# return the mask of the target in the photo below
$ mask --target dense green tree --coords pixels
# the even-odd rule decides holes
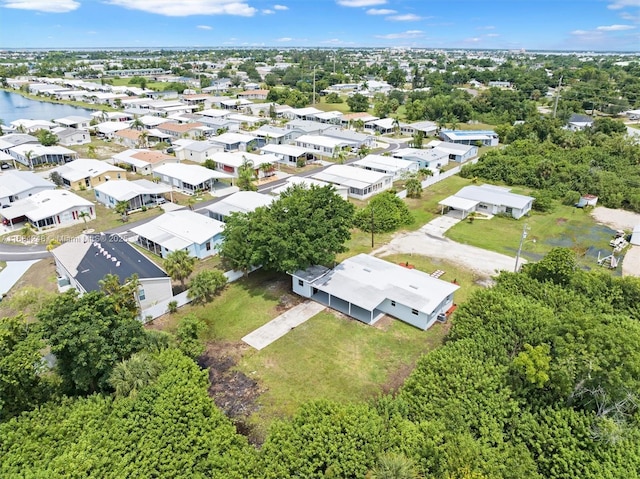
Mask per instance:
[[[367,97],[359,93],[355,93],[349,97],[346,101],[349,107],[351,112],[366,112],[369,108],[369,101]]]
[[[150,355],[143,352],[133,354],[130,358],[121,361],[114,366],[109,376],[108,383],[114,390],[117,396],[132,396],[136,394],[145,387],[150,386],[160,373],[160,367],[156,360]]]
[[[204,270],[194,276],[189,285],[189,291],[188,296],[197,303],[205,303],[211,301],[212,298],[227,285],[227,278],[221,270]]]
[[[200,337],[206,326],[204,322],[192,314],[190,314],[182,318],[177,328],[176,337],[178,343],[178,347],[186,356],[196,359],[204,352],[205,348],[204,344]]]
[[[63,381],[66,390],[75,394],[90,393],[108,388],[107,380],[113,367],[117,362],[127,358],[145,346],[145,334],[141,324],[132,312],[125,308],[121,308],[117,296],[110,296],[98,291],[89,292],[79,296],[73,289],[58,296],[42,309],[37,315],[42,333],[56,359],[56,368]]]
[[[354,223],[360,230],[371,232],[372,228],[375,233],[386,232],[393,231],[401,227],[412,223],[414,219],[406,204],[402,199],[398,198],[394,192],[390,191],[386,191],[373,197],[365,208],[360,209],[356,214]]]
[[[58,141],[58,137],[53,133],[49,130],[45,129],[41,129],[36,132],[36,136],[39,142],[44,146],[50,146],[55,145]]]

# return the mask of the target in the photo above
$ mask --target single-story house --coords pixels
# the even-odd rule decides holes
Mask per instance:
[[[130,128],[130,122],[126,121],[107,121],[93,126],[93,130],[97,132],[98,136],[103,138],[110,139],[114,139],[116,132],[126,129]]]
[[[223,199],[205,207],[210,217],[216,220],[224,222],[227,216],[234,212],[243,213],[248,213],[253,211],[259,207],[265,207],[270,205],[274,199],[274,197],[260,193],[251,191],[239,191],[223,198]]]
[[[247,161],[251,163],[257,178],[263,178],[273,176],[275,170],[274,165],[279,161],[277,156],[269,154],[256,154],[240,152],[220,152],[212,154],[211,158],[215,162],[217,171],[229,174],[234,178],[238,178],[238,169]]]
[[[449,160],[461,163],[473,158],[478,155],[478,147],[474,145],[468,145],[448,142],[437,140],[431,140],[426,146],[427,149],[435,149],[447,153],[449,156]]]
[[[438,132],[438,127],[436,123],[429,121],[422,121],[420,122],[410,123],[405,126],[405,131],[408,133],[413,134],[418,131],[422,132],[425,136],[429,136],[434,135]]]
[[[277,196],[293,186],[300,185],[305,188],[309,188],[312,186],[324,187],[328,186],[332,187],[336,194],[346,200],[348,197],[348,192],[349,188],[345,186],[333,184],[307,177],[293,176],[289,176],[284,184],[270,190],[269,193],[273,195]]]
[[[442,140],[446,142],[477,146],[481,144],[484,146],[497,146],[499,142],[499,137],[497,133],[491,130],[441,130],[439,135]]]
[[[139,284],[136,298],[142,310],[173,297],[172,282],[170,277],[154,263],[117,235],[108,235],[103,233],[95,235],[83,235],[73,239],[52,250],[58,276],[58,283],[59,287],[70,286],[81,293],[100,290],[100,281],[108,274],[118,275],[121,283],[135,274],[138,278]]]
[[[593,118],[587,115],[572,114],[567,123],[565,128],[571,131],[579,131],[584,130],[592,126],[594,121]]]
[[[193,140],[179,147],[175,147],[174,150],[178,159],[183,160],[188,160],[203,164],[206,160],[211,158],[214,153],[225,151],[224,150],[223,146],[212,143],[208,141],[201,141]]]
[[[327,157],[332,157],[339,151],[345,148],[356,148],[357,143],[353,141],[321,135],[303,135],[295,139],[295,145],[310,150],[319,155]]]
[[[8,207],[0,210],[0,215],[11,225],[27,221],[37,228],[68,225],[90,220],[95,218],[95,209],[93,203],[67,190],[54,189],[52,190],[44,190],[14,202]]]
[[[312,121],[315,120],[316,115],[324,112],[314,107],[304,107],[302,108],[292,108],[283,113],[283,116],[290,118],[293,120],[308,120]]]
[[[188,194],[193,194],[199,191],[208,191],[215,190],[215,183],[222,179],[230,179],[233,177],[226,173],[209,169],[199,165],[175,164],[170,163],[157,167],[153,172],[153,176],[158,178],[163,182]]]
[[[370,148],[375,147],[375,138],[373,135],[356,132],[356,131],[339,127],[334,127],[324,130],[322,135],[353,142],[355,143],[354,148],[359,148],[363,146]]]
[[[121,201],[128,201],[128,211],[136,210],[144,206],[149,207],[156,206],[166,201],[164,194],[171,192],[171,187],[162,183],[156,183],[143,179],[131,181],[127,180],[110,181],[97,186],[94,189],[96,200],[109,208],[115,208],[116,204]]]
[[[348,196],[353,198],[365,200],[378,193],[391,188],[393,183],[393,179],[392,175],[366,170],[345,165],[333,165],[320,172],[311,175],[312,178],[332,184],[349,188]]]
[[[405,123],[401,122],[396,122],[397,120],[393,118],[384,118],[366,122],[364,126],[365,130],[377,132],[381,134],[389,134],[394,133],[396,130],[401,133],[412,134],[408,131],[402,130],[409,127],[409,125]]]
[[[224,109],[208,109],[197,112],[196,113],[196,114],[204,117],[213,118],[222,118],[226,117],[232,113],[231,111]]]
[[[232,133],[228,132],[221,135],[211,137],[209,140],[212,144],[223,147],[225,151],[229,152],[234,151],[249,151],[252,147],[257,145],[258,138],[256,136],[239,133]]]
[[[0,205],[3,207],[23,198],[28,197],[45,190],[52,190],[56,188],[54,184],[48,181],[32,172],[13,170],[0,175]]]
[[[8,153],[18,162],[30,168],[34,166],[46,164],[62,164],[76,159],[78,154],[74,151],[65,147],[56,145],[52,146],[45,146],[38,144],[36,145],[28,143],[19,145],[9,149]]]
[[[394,179],[394,180],[399,179],[405,175],[415,173],[419,170],[419,164],[415,161],[392,157],[373,154],[365,156],[365,157],[350,164],[351,166],[377,172],[391,175]]]
[[[93,159],[78,159],[55,168],[50,172],[56,172],[61,176],[65,186],[74,190],[81,190],[91,188],[110,180],[126,179],[126,171],[105,161]]]
[[[291,130],[295,132],[293,137],[294,139],[299,136],[307,134],[308,135],[319,135],[326,130],[332,127],[332,125],[308,120],[293,120],[288,122],[284,125],[287,130]]]
[[[341,126],[351,128],[355,125],[353,124],[361,123],[363,127],[366,123],[374,121],[380,119],[366,112],[355,112],[344,114],[341,118]]]
[[[222,100],[218,103],[220,107],[229,110],[233,110],[242,111],[245,106],[252,104],[251,101],[239,98],[237,99],[232,99],[230,98],[226,100]]]
[[[299,164],[305,164],[309,161],[311,161],[315,158],[310,149],[305,148],[292,145],[282,144],[266,144],[261,149],[261,153],[275,156],[279,162],[292,166],[296,166]]]
[[[135,227],[129,230],[137,236],[136,243],[163,258],[173,251],[186,250],[192,256],[201,259],[217,254],[218,248],[222,240],[222,232],[224,228],[224,223],[187,209],[168,212],[163,214],[144,224]]]
[[[258,89],[256,90],[251,90],[245,91],[238,93],[237,97],[247,100],[266,100],[270,90],[262,89]]]
[[[325,112],[318,113],[314,115],[314,120],[322,123],[326,123],[336,125],[341,125],[341,119],[343,115],[340,111],[329,111]]]
[[[71,115],[63,118],[53,119],[53,122],[63,127],[84,130],[88,129],[90,126],[91,118],[81,116]]]
[[[187,138],[194,139],[205,135],[206,131],[209,128],[200,122],[184,123],[165,122],[156,127],[159,131],[165,134],[170,135],[172,139]]]
[[[128,148],[139,148],[144,143],[144,139],[143,132],[140,130],[128,128],[125,128],[114,133],[113,137],[114,141]]]
[[[259,124],[268,122],[268,119],[263,118],[255,116],[253,116],[237,113],[233,113],[228,116],[225,119],[236,123],[244,129],[254,127]]]
[[[46,130],[50,130],[58,125],[50,121],[44,120],[18,119],[9,123],[13,128],[22,133],[30,133],[35,132],[42,129]]]
[[[441,280],[415,269],[411,269],[365,254],[359,254],[344,261],[331,270],[320,265],[291,273],[294,292],[306,298],[311,299],[372,326],[384,315],[389,315],[425,331],[437,321],[444,322],[455,308],[453,300],[455,291],[459,288],[457,284]]]
[[[294,136],[294,132],[285,128],[277,127],[269,125],[264,125],[251,133],[258,138],[258,145],[275,144],[280,145],[289,143],[293,138]]]
[[[28,134],[16,133],[3,134],[5,135],[0,136],[0,150],[8,154],[10,153],[10,149],[17,146],[25,144],[40,145],[38,139],[34,136]],[[3,126],[3,131],[7,132]]]
[[[56,127],[51,130],[53,134],[55,134],[58,139],[57,144],[65,146],[87,144],[91,142],[89,131],[72,128]]]
[[[505,188],[486,184],[481,186],[471,185],[464,187],[455,194],[439,202],[442,207],[443,214],[446,207],[452,213],[464,219],[470,212],[476,212],[494,215],[503,213],[513,216],[516,220],[527,214],[531,210],[533,202],[535,198],[528,196],[511,193],[509,188]]]
[[[150,175],[158,167],[163,165],[170,164],[179,163],[179,159],[174,156],[163,153],[159,151],[143,149],[130,149],[114,155],[111,160],[114,164],[120,164],[130,167],[132,172],[144,175]]]
[[[449,155],[447,152],[437,149],[427,149],[403,148],[392,152],[393,157],[404,160],[417,162],[421,170],[427,168],[432,170],[436,170],[441,167],[447,165],[449,161]]]

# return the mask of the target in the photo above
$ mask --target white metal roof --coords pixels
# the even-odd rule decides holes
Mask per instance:
[[[16,201],[10,207],[0,210],[0,214],[7,218],[16,218],[25,214],[31,221],[36,221],[56,215],[60,214],[72,208],[85,207],[92,207],[93,203],[69,191],[56,189],[58,190],[45,190],[32,195],[32,196]]]
[[[190,210],[179,210],[165,213],[149,222],[131,229],[131,232],[163,246],[170,251],[186,248],[193,244],[203,244],[222,232],[224,228],[224,223]]]
[[[269,153],[277,155],[285,155],[295,157],[299,157],[313,151],[306,148],[293,145],[289,145],[267,144],[261,148],[261,152]]]
[[[313,178],[330,183],[337,184],[362,189],[382,181],[386,178],[391,178],[391,175],[387,174],[344,165],[333,165],[320,172],[311,176]]]
[[[386,156],[372,154],[366,156],[363,158],[352,163],[352,165],[363,168],[370,168],[380,170],[384,170],[390,173],[396,173],[403,170],[418,170],[418,163],[414,161]]]
[[[241,191],[230,195],[217,202],[206,207],[207,210],[221,215],[226,216],[233,212],[247,213],[253,211],[259,207],[269,206],[275,198],[261,193],[249,191]]]
[[[300,185],[305,188],[309,188],[312,184],[313,185],[320,187],[332,186],[330,187],[334,188],[338,194],[340,190],[345,191],[349,189],[345,186],[332,184],[327,182],[312,178],[308,177],[292,176],[286,179],[286,183],[278,187],[271,190],[270,193],[274,195],[279,195],[288,189],[295,185]]]
[[[55,189],[55,185],[32,172],[28,171],[23,171],[13,170],[0,175],[0,198],[16,195],[34,188],[42,187],[43,188]]]
[[[177,179],[187,184],[194,185],[198,185],[208,180],[227,178],[232,178],[232,175],[206,168],[199,165],[193,165],[173,163],[169,163],[155,168],[154,175],[162,175]]]
[[[529,203],[535,199],[533,197],[521,195],[509,192],[508,190],[502,189],[488,185],[481,186],[469,185],[457,192],[454,196],[484,203],[522,209]]]
[[[480,201],[478,201],[467,199],[453,195],[446,198],[438,203],[440,205],[447,206],[456,209],[456,210],[469,211],[476,207]]]
[[[171,187],[167,185],[159,183],[157,184],[148,180],[141,179],[133,181],[124,180],[108,181],[93,188],[97,191],[113,198],[119,201],[127,201],[137,196],[144,194],[161,194],[171,192]]]
[[[312,284],[320,290],[368,310],[372,311],[387,299],[394,301],[427,314],[432,314],[444,300],[458,289],[458,285],[435,278],[423,272],[413,269],[409,269],[366,254],[360,254],[344,261],[335,268],[315,280]],[[297,276],[305,272],[296,272],[293,276]]]
[[[304,143],[329,148],[334,148],[339,146],[350,145],[355,145],[356,142],[348,140],[326,136],[318,135],[302,135],[295,140],[296,144],[300,144]]]
[[[95,177],[109,172],[116,171],[124,173],[126,170],[108,163],[107,162],[94,159],[78,159],[52,169],[51,171],[57,171],[63,178],[73,182],[89,177]]]
[[[211,159],[219,164],[231,166],[235,168],[240,167],[244,162],[246,160],[251,162],[255,168],[259,168],[263,164],[267,164],[277,162],[278,158],[270,154],[265,154],[261,155],[257,154],[242,152],[216,152],[211,155]]]
[[[241,143],[247,143],[258,138],[254,136],[245,134],[228,132],[221,135],[212,137],[211,136],[210,141],[214,143],[230,144]]]

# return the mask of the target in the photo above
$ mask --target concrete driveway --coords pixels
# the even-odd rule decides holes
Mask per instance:
[[[256,330],[243,337],[242,340],[259,351],[283,336],[298,326],[325,309],[324,305],[311,301],[305,301],[282,314]]]

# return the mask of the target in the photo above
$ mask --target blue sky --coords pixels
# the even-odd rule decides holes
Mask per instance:
[[[640,51],[640,0],[290,0],[0,0],[0,48],[158,47],[162,46],[203,47],[297,46],[302,47],[386,47],[403,46],[433,48],[472,48],[623,51]]]

